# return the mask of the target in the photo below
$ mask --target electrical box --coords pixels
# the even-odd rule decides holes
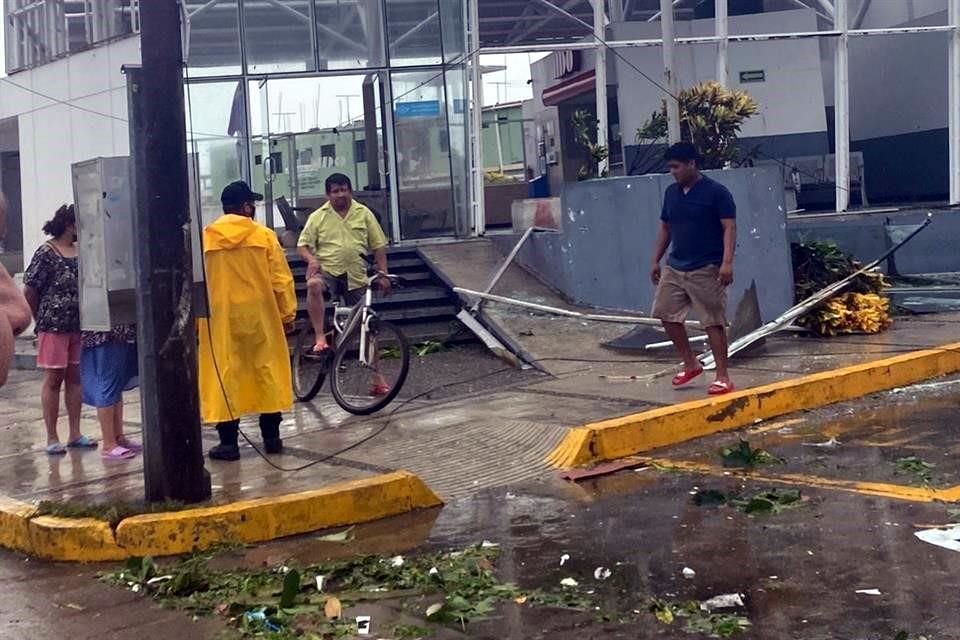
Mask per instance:
[[[136,267],[133,231],[133,216],[130,162],[128,157],[95,158],[71,165],[78,235],[80,307],[81,329],[92,331],[107,331],[119,324],[136,322]]]

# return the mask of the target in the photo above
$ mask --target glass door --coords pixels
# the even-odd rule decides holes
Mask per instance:
[[[277,227],[285,225],[277,205],[284,204],[302,218],[326,202],[325,180],[335,173],[346,175],[352,184],[355,199],[370,208],[390,236],[390,199],[382,122],[379,73],[352,73],[345,75],[327,75],[302,78],[272,78],[258,86],[260,102],[259,112],[260,130],[252,145],[255,184],[262,184],[265,196],[271,201]],[[264,216],[269,220],[271,208],[268,201]]]

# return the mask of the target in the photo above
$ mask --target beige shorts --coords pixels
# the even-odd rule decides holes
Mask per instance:
[[[720,284],[718,278],[719,266],[710,265],[697,270],[684,272],[665,265],[662,269],[661,278],[656,290],[651,316],[663,321],[679,323],[685,321],[691,308],[696,312],[697,318],[705,327],[726,325],[726,287]]]

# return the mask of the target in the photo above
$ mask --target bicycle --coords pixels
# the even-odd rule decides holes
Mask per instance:
[[[373,308],[373,286],[380,277],[389,278],[392,285],[402,285],[400,276],[378,272],[369,257],[363,256],[367,263],[367,286],[362,300],[352,307],[344,305],[342,299],[333,301],[332,322],[328,323],[327,336],[330,349],[321,355],[314,354],[315,330],[309,321],[299,330],[292,358],[293,389],[296,399],[301,402],[309,402],[318,394],[327,376],[330,375],[330,390],[337,404],[348,412],[357,415],[368,415],[376,412],[388,405],[400,391],[409,371],[410,349],[405,336],[395,325],[381,318]]]

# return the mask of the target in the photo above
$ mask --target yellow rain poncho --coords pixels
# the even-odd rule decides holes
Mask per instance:
[[[199,386],[202,423],[215,423],[227,421],[249,414],[281,412],[293,404],[290,360],[283,325],[294,321],[297,307],[293,278],[283,250],[275,233],[246,216],[227,213],[204,229],[203,238],[206,281],[210,306],[208,319],[198,319],[199,347]]]

